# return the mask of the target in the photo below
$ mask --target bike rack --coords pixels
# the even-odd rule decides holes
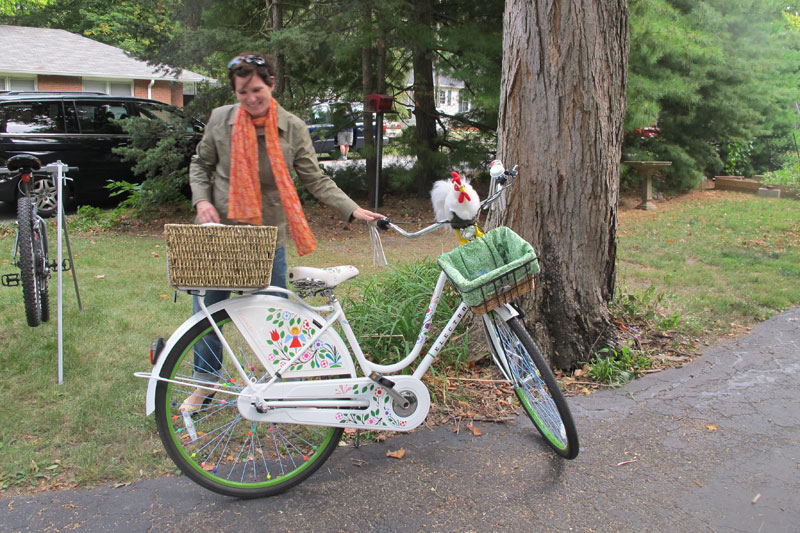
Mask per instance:
[[[57,191],[57,259],[47,265],[50,270],[57,273],[57,324],[58,346],[58,383],[63,384],[63,271],[72,271],[73,279],[79,310],[82,314],[83,309],[69,236],[63,206],[63,184],[66,177],[64,173],[65,169],[70,170],[68,165],[59,160],[42,167],[40,171],[47,172],[56,183]],[[19,273],[0,275],[0,283],[4,286],[12,287],[21,285],[21,281]],[[66,242],[68,258],[63,258],[63,242]],[[0,180],[9,172],[4,169],[0,174]]]
[[[82,314],[83,309],[74,262],[63,206],[62,193],[63,195],[64,169],[70,167],[59,160],[44,167],[48,170],[57,182],[57,259],[54,266],[57,273],[58,286],[57,295],[57,333],[58,355],[58,383],[63,384],[63,271],[71,270],[79,309]],[[62,244],[65,240],[69,259],[64,259]]]

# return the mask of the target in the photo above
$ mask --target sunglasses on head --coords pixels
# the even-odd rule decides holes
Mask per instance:
[[[235,57],[228,63],[227,68],[230,70],[239,67],[243,63],[245,63],[257,66],[266,66],[266,60],[262,57],[255,55],[247,55],[245,56],[239,56]]]

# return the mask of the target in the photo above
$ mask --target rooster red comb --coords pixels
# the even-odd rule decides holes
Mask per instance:
[[[465,190],[465,188],[461,180],[460,175],[456,171],[452,171],[452,181],[454,186],[454,190],[459,193],[458,202],[463,203],[472,199]]]

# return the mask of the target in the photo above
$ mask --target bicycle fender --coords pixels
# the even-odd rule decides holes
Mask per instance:
[[[512,318],[519,316],[519,312],[510,304],[504,304],[495,308],[494,310],[505,323]]]
[[[155,409],[155,392],[158,381],[157,377],[160,376],[163,365],[167,355],[172,350],[179,339],[189,330],[205,318],[203,312],[198,312],[185,321],[169,338],[161,351],[156,363],[152,368],[148,382],[148,386],[146,396],[146,415],[151,415]],[[207,309],[213,313],[213,309],[219,305],[215,304]]]
[[[237,315],[252,307],[263,309],[273,306],[277,308],[282,308],[310,320],[323,324],[325,320],[309,308],[285,298],[267,295],[251,295],[222,301],[208,307],[208,311],[212,315],[219,310],[225,308],[232,315]],[[146,415],[152,414],[155,409],[155,393],[157,384],[162,374],[163,366],[168,354],[172,351],[183,336],[192,328],[205,319],[205,314],[200,311],[188,319],[170,336],[150,374],[146,396]],[[355,375],[355,370],[349,350],[333,327],[325,332],[325,338],[338,348],[345,370],[337,372]],[[287,371],[287,376],[292,374]]]

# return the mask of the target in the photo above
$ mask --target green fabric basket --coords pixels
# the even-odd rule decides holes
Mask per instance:
[[[485,312],[499,305],[530,291],[533,287],[532,276],[539,272],[538,259],[532,246],[509,228],[502,226],[488,232],[483,236],[438,257],[438,263],[454,286],[461,295],[464,302],[478,312]]]

